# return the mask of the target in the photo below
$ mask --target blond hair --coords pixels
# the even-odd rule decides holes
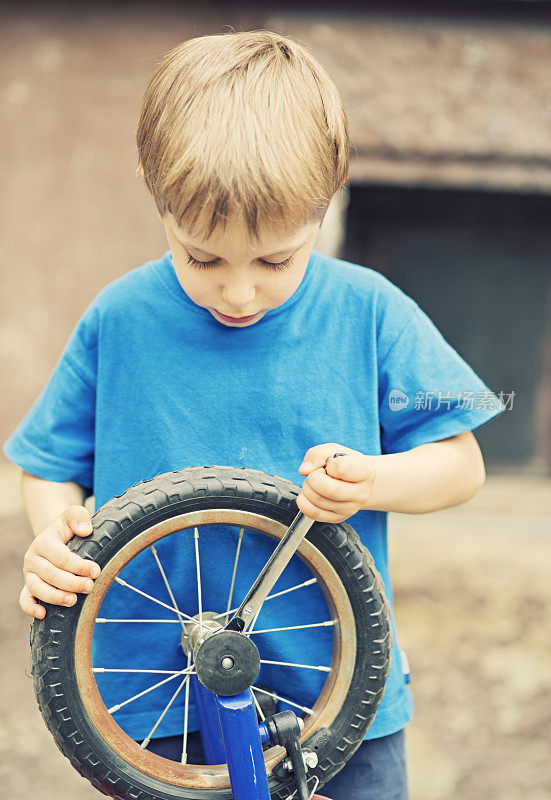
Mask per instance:
[[[145,92],[137,132],[139,158],[145,181],[162,216],[170,212],[178,224],[192,232],[202,212],[207,214],[205,239],[211,236],[217,225],[237,216],[243,219],[252,238],[258,238],[260,224],[291,226],[294,230],[314,220],[321,220],[335,192],[345,183],[348,174],[350,139],[345,107],[331,76],[305,47],[288,37],[266,30],[207,35],[187,40],[166,54],[158,65]]]

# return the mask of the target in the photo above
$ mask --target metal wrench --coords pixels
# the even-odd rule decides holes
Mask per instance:
[[[245,633],[248,627],[260,609],[264,601],[315,521],[299,511],[287,531],[282,538],[232,618],[225,627],[227,629]],[[347,455],[346,453],[334,453],[330,458]]]

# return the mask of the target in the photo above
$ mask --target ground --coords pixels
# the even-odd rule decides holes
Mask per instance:
[[[549,800],[551,796],[551,762],[549,758],[549,731],[551,727],[551,580],[551,480],[537,477],[492,475],[477,496],[464,506],[428,515],[391,515],[391,561],[394,578],[396,615],[401,646],[407,649],[411,665],[416,714],[407,736],[412,800]],[[0,638],[3,657],[3,691],[0,700],[0,782],[9,800],[27,800],[31,795],[42,800],[93,800],[100,795],[71,768],[54,744],[37,710],[29,674],[28,621],[17,606],[21,577],[21,559],[31,535],[18,495],[18,476],[9,464],[0,464],[0,564],[5,603],[0,609]]]

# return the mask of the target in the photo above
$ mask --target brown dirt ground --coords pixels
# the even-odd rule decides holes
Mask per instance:
[[[412,800],[549,800],[551,796],[551,762],[549,758],[549,733],[551,729],[551,581],[551,480],[524,476],[491,476],[477,497],[465,506],[422,516],[391,515],[391,554],[397,621],[402,646],[406,648],[411,662],[416,714],[407,736]],[[3,665],[0,704],[0,779],[4,797],[16,800],[37,796],[42,800],[93,800],[99,794],[71,768],[55,746],[36,708],[29,672],[28,622],[17,606],[21,577],[21,559],[31,533],[21,508],[16,470],[0,463],[0,565],[5,604],[0,607],[0,637]]]

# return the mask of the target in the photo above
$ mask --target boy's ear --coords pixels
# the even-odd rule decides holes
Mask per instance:
[[[136,176],[141,176],[142,179],[145,179],[145,176],[143,167],[141,163],[142,162],[140,162],[135,172]]]

